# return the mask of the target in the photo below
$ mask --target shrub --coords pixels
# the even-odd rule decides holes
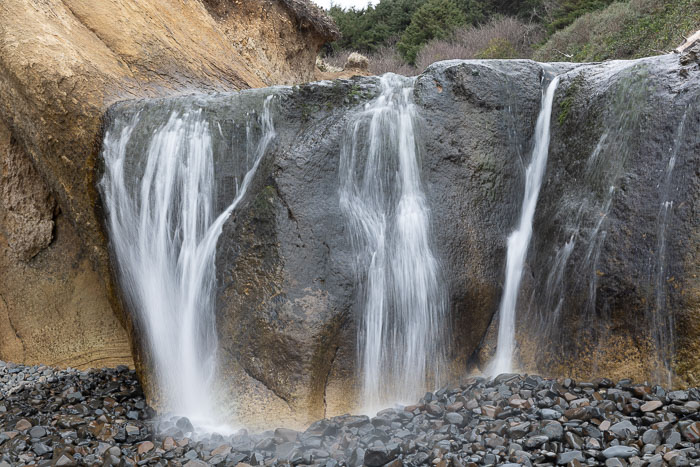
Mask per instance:
[[[517,51],[513,45],[506,39],[499,38],[492,40],[487,48],[477,54],[477,58],[482,59],[506,59],[517,58]]]
[[[323,62],[332,67],[342,70],[349,57],[353,52],[352,50],[338,50],[331,54],[323,57]]]
[[[682,41],[684,34],[688,34],[700,28],[700,3],[696,0],[630,0],[629,3],[614,3],[605,9],[582,16],[569,26],[553,35],[534,55],[535,60],[546,61],[566,60],[577,61],[599,61],[609,59],[635,58],[663,53],[671,50]]]
[[[381,75],[389,72],[399,74],[406,76],[412,76],[418,74],[418,69],[415,67],[406,63],[400,56],[394,46],[383,46],[369,56],[369,70],[371,74],[377,75]]]
[[[573,23],[578,18],[588,13],[603,9],[615,1],[613,0],[565,0],[561,1],[557,1],[551,12],[547,22],[547,31],[551,34]]]
[[[448,40],[433,40],[421,49],[415,63],[420,70],[437,61],[451,59],[498,58],[525,58],[531,55],[533,45],[541,40],[542,32],[538,26],[512,17],[499,17],[484,25],[477,27],[458,28]]]

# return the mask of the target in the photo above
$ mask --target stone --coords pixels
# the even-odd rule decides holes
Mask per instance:
[[[565,440],[571,449],[578,450],[583,449],[584,444],[583,439],[574,433],[569,431],[567,431],[564,436],[565,436]]]
[[[425,410],[431,415],[437,417],[439,417],[443,415],[445,411],[443,407],[439,404],[435,403],[429,403],[431,404],[427,404]]]
[[[397,457],[399,453],[398,446],[393,447],[381,445],[377,446],[376,445],[366,448],[364,456],[364,464],[370,467],[376,467],[383,466]]]
[[[700,422],[691,422],[687,427],[685,427],[682,431],[683,438],[687,441],[693,443],[700,443]]]
[[[642,442],[645,444],[652,444],[656,445],[660,444],[661,440],[661,434],[656,430],[652,429],[648,429],[643,433],[642,438]]]
[[[687,401],[689,396],[688,391],[683,390],[679,390],[677,391],[673,391],[668,394],[668,399],[672,401],[684,402]]]
[[[602,452],[603,456],[608,459],[613,458],[621,458],[626,459],[630,457],[638,455],[639,451],[635,448],[630,446],[619,445],[617,446],[613,446],[606,449]]]
[[[55,462],[55,466],[60,467],[64,467],[75,466],[78,464],[77,463],[73,457],[70,454],[62,453]]]
[[[573,461],[584,462],[586,459],[582,452],[578,450],[573,450],[569,451],[566,451],[557,455],[557,465],[567,465]]]
[[[174,449],[176,445],[175,441],[172,437],[168,436],[163,440],[162,445],[162,449],[166,451],[168,451]]]
[[[555,440],[561,440],[564,433],[563,427],[560,422],[553,421],[546,424],[541,430],[542,435],[546,436],[548,440],[552,441]]]
[[[539,447],[548,441],[548,437],[546,436],[532,436],[527,439],[524,444],[528,449],[533,449]]]
[[[652,400],[645,403],[640,407],[643,412],[651,412],[656,410],[662,407],[663,403],[660,401],[656,400]]]
[[[495,418],[499,412],[499,411],[498,407],[490,405],[484,405],[480,407],[483,415],[490,418]]]
[[[295,430],[284,428],[277,428],[275,431],[275,436],[283,439],[288,442],[292,442],[296,441],[299,434],[299,432]]]
[[[618,437],[623,439],[627,439],[631,436],[636,435],[638,429],[628,420],[624,420],[615,424],[610,427],[610,431],[614,433]]]
[[[31,438],[35,438],[37,439],[46,436],[46,429],[40,426],[33,426],[29,431],[29,435]]]
[[[666,432],[664,435],[664,444],[672,447],[672,448],[677,446],[682,440],[681,435],[678,431],[672,430],[673,431]]]
[[[624,463],[618,458],[610,458],[605,461],[605,466],[608,467],[626,467],[626,464],[622,464]]]
[[[137,451],[139,455],[143,455],[145,453],[149,452],[155,448],[154,444],[150,441],[145,441],[141,443],[137,446]]]
[[[541,414],[542,418],[546,420],[555,420],[559,419],[562,415],[561,413],[555,410],[544,408],[546,409],[542,409]]]
[[[226,444],[223,444],[211,451],[211,455],[214,456],[224,456],[228,455],[231,451],[231,446],[230,446]]]
[[[26,419],[20,419],[15,425],[15,430],[22,432],[27,430],[31,428],[32,424]]]
[[[194,427],[190,421],[187,417],[182,417],[177,420],[176,424],[177,428],[181,429],[184,433],[189,433],[194,431]]]
[[[521,438],[527,435],[529,432],[531,424],[530,422],[523,422],[509,428],[508,432],[511,437],[515,439]]]
[[[39,442],[37,443],[33,443],[32,446],[32,451],[38,456],[43,456],[48,453],[52,452],[52,449],[44,443],[43,442]]]
[[[448,412],[445,416],[445,420],[450,424],[460,426],[464,425],[464,421],[463,416],[459,414],[454,412]]]

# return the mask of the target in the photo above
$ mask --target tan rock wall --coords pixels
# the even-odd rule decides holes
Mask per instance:
[[[55,215],[55,203],[46,185],[23,150],[13,141],[7,129],[0,123],[0,359],[31,364],[43,364],[82,368],[124,365],[134,366],[125,330],[112,312],[104,285],[92,265],[72,225],[61,214]]]
[[[316,80],[316,58],[321,47],[327,38],[319,34],[313,26],[294,15],[290,15],[290,7],[279,0],[263,0],[255,2],[246,1],[232,2],[228,0],[204,0],[205,4],[227,37],[243,57],[250,62],[260,64],[252,70],[257,77],[269,85],[280,84],[295,84]],[[335,32],[329,31],[331,35]]]

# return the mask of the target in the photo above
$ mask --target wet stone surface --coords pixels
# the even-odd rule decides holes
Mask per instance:
[[[134,372],[124,367],[88,371],[58,370],[41,366],[29,367],[0,362],[0,467],[15,465],[65,466],[82,465],[182,465],[192,467],[212,465],[320,465],[324,466],[481,465],[543,465],[670,466],[700,465],[700,390],[694,389],[669,392],[660,387],[624,381],[597,380],[578,383],[570,379],[553,380],[524,375],[502,375],[492,380],[471,377],[460,386],[429,393],[415,405],[383,410],[374,417],[346,415],[314,422],[304,433],[284,428],[258,433],[238,432],[229,436],[193,433],[191,421],[181,418],[156,419],[156,413],[147,406]]]

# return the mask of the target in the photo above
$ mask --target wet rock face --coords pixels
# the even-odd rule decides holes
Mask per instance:
[[[548,164],[535,216],[533,241],[528,261],[530,278],[524,282],[520,297],[520,321],[521,357],[527,368],[552,374],[625,376],[642,375],[650,380],[668,381],[668,369],[672,369],[685,384],[695,384],[693,373],[698,364],[692,342],[697,336],[699,282],[692,270],[697,270],[700,192],[698,186],[700,109],[700,69],[683,75],[673,54],[639,61],[582,66],[563,75],[554,103]]]
[[[364,302],[360,291],[365,271],[355,271],[355,257],[340,209],[338,168],[341,146],[354,116],[377,92],[376,77],[299,87],[284,92],[274,119],[278,134],[275,145],[258,172],[245,203],[229,219],[218,242],[216,267],[218,280],[217,317],[222,372],[244,410],[238,412],[255,420],[262,418],[249,411],[274,410],[277,417],[290,417],[291,422],[304,424],[314,417],[350,411],[361,404],[356,399],[357,370],[356,323]],[[517,214],[516,178],[503,175],[516,173],[519,160],[510,152],[529,146],[540,97],[540,66],[530,61],[507,63],[456,63],[436,66],[417,79],[414,97],[421,117],[422,165],[423,185],[431,210],[434,247],[441,264],[453,312],[453,342],[450,359],[461,363],[455,377],[479,343],[498,304],[506,227]],[[267,401],[267,408],[250,402],[261,396]],[[510,97],[511,108],[500,101],[504,93]]]
[[[556,72],[563,74],[554,104],[549,162],[536,213],[533,238],[520,298],[519,357],[521,364],[543,373],[588,375],[609,370],[616,377],[641,374],[657,381],[666,377],[656,372],[674,335],[679,376],[690,379],[696,361],[692,354],[698,288],[691,271],[697,261],[697,130],[698,77],[679,74],[677,60],[670,56],[632,62],[581,66],[556,64]],[[238,405],[261,412],[250,416],[259,420],[268,409],[298,425],[324,414],[347,412],[357,406],[357,318],[363,302],[358,286],[364,274],[353,270],[354,256],[339,208],[338,167],[341,143],[354,114],[377,93],[376,77],[286,89],[274,121],[278,134],[274,147],[262,165],[246,200],[224,227],[217,251],[217,319],[225,387],[236,387]],[[523,187],[523,166],[530,156],[533,129],[540,106],[542,67],[530,61],[438,62],[416,79],[414,98],[421,119],[422,183],[430,206],[434,245],[449,293],[452,324],[451,360],[455,379],[465,372],[469,362],[485,365],[492,347],[505,264],[506,241],[519,214]],[[659,216],[672,201],[671,217]],[[667,171],[672,154],[676,153],[674,169]],[[250,402],[262,398],[264,410]],[[650,312],[658,303],[666,312]]]
[[[421,135],[425,145],[422,177],[432,215],[434,241],[449,293],[454,343],[452,357],[462,369],[483,337],[499,303],[505,265],[507,233],[519,214],[522,181],[520,176],[521,158],[527,157],[539,108],[541,67],[530,61],[507,62],[448,62],[435,64],[419,78],[416,87],[416,101],[424,124]]]

